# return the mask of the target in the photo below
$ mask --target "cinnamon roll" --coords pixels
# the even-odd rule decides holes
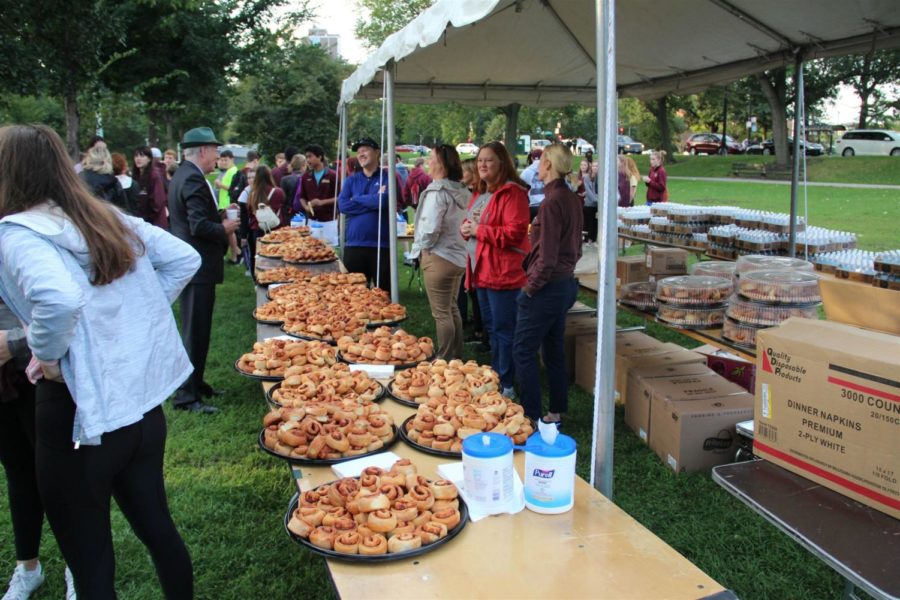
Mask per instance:
[[[359,545],[361,540],[359,533],[355,531],[346,531],[342,533],[334,540],[333,549],[337,552],[345,554],[357,554]]]
[[[326,526],[318,526],[309,535],[309,541],[314,545],[321,548],[329,550],[333,550],[334,540],[337,534],[333,527]]]
[[[396,553],[405,552],[417,549],[422,546],[422,539],[414,533],[404,533],[404,534],[393,536],[387,541],[389,553]]]
[[[387,553],[387,540],[384,535],[377,533],[363,537],[360,542],[358,548],[359,555],[379,555]]]
[[[380,533],[386,533],[396,528],[398,520],[390,510],[378,510],[373,512],[370,512],[366,524],[371,530]]]
[[[458,497],[458,490],[454,483],[448,480],[443,479],[432,482],[430,485],[431,490],[435,499],[438,500],[448,500]]]
[[[357,496],[356,501],[361,512],[372,512],[378,510],[386,510],[390,508],[391,502],[386,495],[380,492],[365,492],[361,493]]]
[[[415,532],[422,540],[423,545],[429,545],[445,537],[448,532],[445,524],[432,521],[421,525],[416,528]]]
[[[441,523],[447,526],[448,530],[451,530],[459,524],[460,520],[460,514],[458,510],[453,508],[447,508],[433,513],[432,518],[433,522]]]

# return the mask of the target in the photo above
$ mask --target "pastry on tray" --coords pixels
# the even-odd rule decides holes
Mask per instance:
[[[360,477],[340,479],[301,494],[296,508],[288,520],[287,527],[292,534],[323,550],[351,555],[374,556],[411,552],[439,542],[462,525],[458,491],[453,483],[446,480],[431,481],[418,474],[416,466],[407,459],[400,459],[387,471],[374,467],[366,468]]]

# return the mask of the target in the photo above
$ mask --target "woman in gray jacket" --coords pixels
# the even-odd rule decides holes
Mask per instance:
[[[465,243],[459,233],[459,228],[464,218],[470,194],[462,182],[462,169],[459,157],[455,149],[447,145],[439,145],[431,150],[428,163],[432,183],[421,194],[415,220],[415,239],[410,257],[419,259],[432,314],[436,324],[438,345],[436,357],[447,360],[462,357],[463,345],[463,324],[457,301],[457,296],[465,269],[466,254]]]

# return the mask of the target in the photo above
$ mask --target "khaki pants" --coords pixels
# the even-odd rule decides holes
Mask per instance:
[[[441,257],[423,250],[420,262],[426,291],[431,308],[431,312],[436,324],[437,336],[436,358],[448,360],[455,358],[462,358],[463,348],[463,327],[457,301],[460,284],[466,269],[457,266]]]

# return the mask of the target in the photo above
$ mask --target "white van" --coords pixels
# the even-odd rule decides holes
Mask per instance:
[[[849,131],[840,139],[836,141],[836,151],[843,156],[865,155],[900,156],[900,131],[880,130],[857,130]]]
[[[531,150],[541,149],[542,150],[553,143],[549,140],[545,139],[532,139],[531,142]]]

